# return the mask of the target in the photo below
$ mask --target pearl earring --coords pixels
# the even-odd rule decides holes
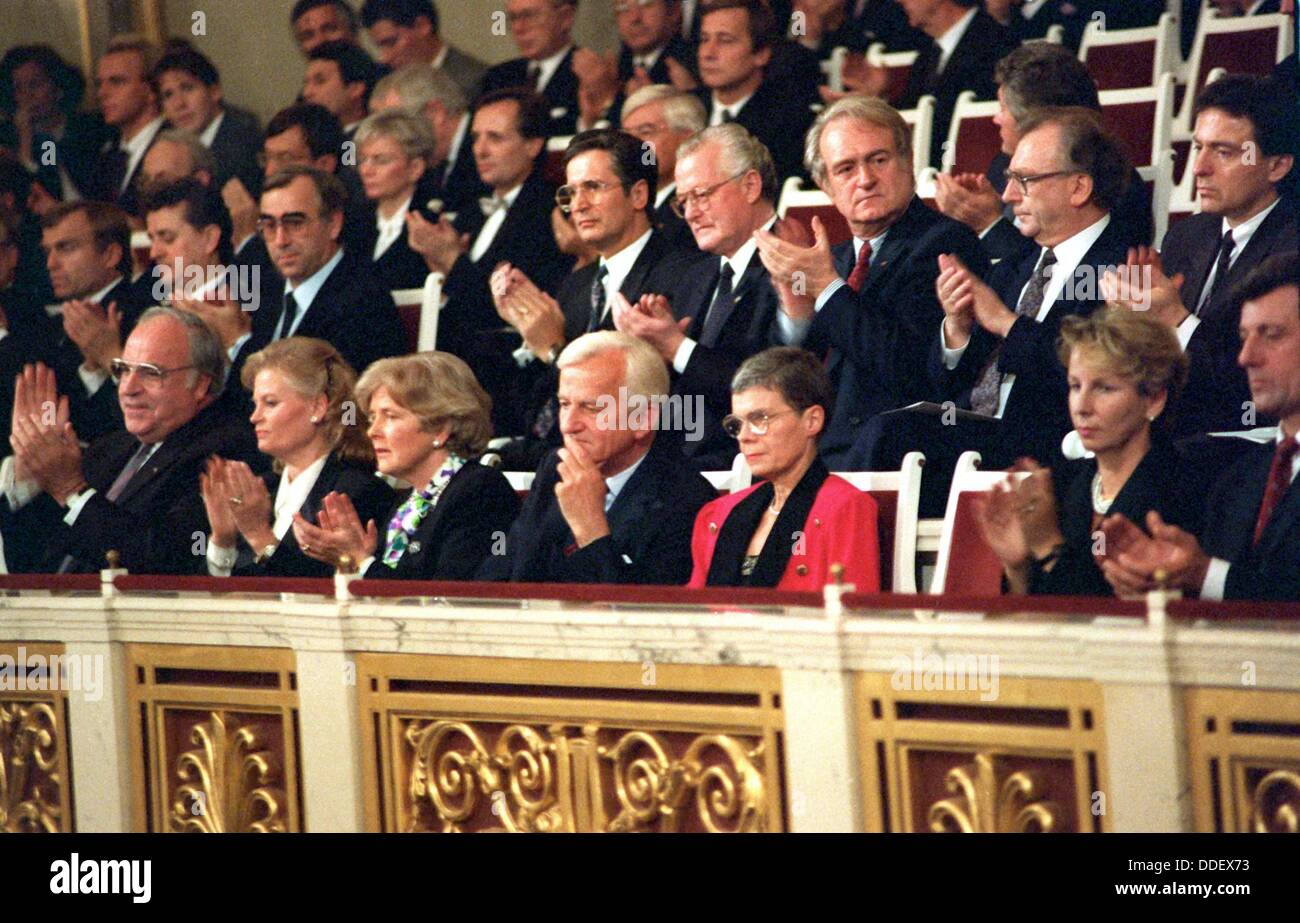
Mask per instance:
[[[435,450],[441,448],[443,443],[439,440],[435,440],[432,444],[432,446]]]
[[[310,417],[310,422],[313,424],[318,424],[320,421],[319,417],[315,416]]]

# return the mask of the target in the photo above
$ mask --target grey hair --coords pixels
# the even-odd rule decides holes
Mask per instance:
[[[870,124],[890,130],[897,155],[906,161],[910,175],[912,155],[912,131],[900,114],[886,102],[878,98],[858,95],[852,95],[835,102],[820,113],[809,130],[805,140],[804,163],[814,181],[821,187],[825,187],[827,176],[826,166],[820,147],[823,132],[831,122],[840,119],[849,119]]]
[[[463,114],[469,106],[465,93],[457,83],[442,71],[429,64],[411,64],[394,71],[378,81],[371,94],[372,99],[381,98],[391,92],[398,96],[401,107],[412,113],[422,115],[425,108],[430,101],[436,101],[452,115]]]
[[[158,133],[153,143],[168,142],[185,148],[191,157],[194,171],[203,170],[207,172],[210,177],[215,177],[217,173],[217,163],[213,154],[194,133],[181,129],[166,129]]]
[[[770,203],[775,204],[779,190],[776,170],[771,155],[766,146],[738,123],[732,122],[703,129],[686,140],[677,150],[678,160],[695,154],[706,145],[717,144],[721,152],[724,172],[730,176],[753,170],[758,172],[762,181],[762,198]]]
[[[618,331],[603,330],[582,335],[566,346],[556,361],[557,368],[561,370],[610,352],[618,352],[624,356],[625,364],[622,384],[627,388],[629,395],[638,395],[650,401],[667,395],[670,383],[666,365],[657,350],[641,339]]]
[[[638,109],[657,102],[663,102],[664,119],[670,131],[695,133],[704,129],[708,121],[703,104],[695,95],[681,91],[669,85],[653,84],[641,88],[628,97],[621,110],[620,117],[622,123],[626,125],[629,115]]]
[[[358,150],[372,139],[379,137],[388,137],[394,140],[408,159],[419,159],[427,163],[434,153],[436,144],[432,130],[427,119],[420,115],[401,109],[393,109],[372,114],[362,121],[355,132],[354,139]]]
[[[193,368],[190,378],[190,387],[196,382],[199,375],[207,376],[210,382],[208,395],[214,399],[220,396],[225,386],[226,370],[228,359],[226,351],[216,333],[196,314],[170,306],[154,306],[145,311],[137,323],[136,329],[155,318],[169,318],[185,327],[189,353],[189,363]]]
[[[796,347],[773,347],[756,354],[743,362],[733,377],[730,391],[734,395],[758,386],[776,391],[790,407],[801,412],[815,405],[821,406],[828,415],[833,408],[834,390],[823,362],[810,352]]]

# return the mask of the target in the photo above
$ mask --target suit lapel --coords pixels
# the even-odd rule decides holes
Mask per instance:
[[[1275,549],[1295,531],[1297,522],[1300,521],[1300,477],[1292,480],[1290,486],[1266,524],[1257,547],[1264,555],[1269,556],[1275,553]]]

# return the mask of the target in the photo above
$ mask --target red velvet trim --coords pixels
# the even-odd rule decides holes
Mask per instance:
[[[1247,601],[1218,602],[1188,599],[1171,601],[1168,612],[1171,618],[1181,621],[1198,619],[1239,621],[1244,620],[1277,621],[1287,621],[1300,619],[1300,602],[1269,602]]]
[[[213,594],[232,593],[295,593],[334,597],[334,582],[329,578],[210,577],[147,575],[123,575],[115,578],[114,585],[121,592],[205,592]]]
[[[101,588],[101,577],[96,574],[14,574],[12,575],[0,575],[0,590],[97,591]]]
[[[821,594],[788,592],[757,588],[714,588],[696,589],[674,586],[609,585],[483,582],[447,582],[360,580],[349,585],[355,596],[390,597],[430,596],[512,600],[519,599],[555,600],[597,603],[633,603],[693,606],[787,606],[822,607]]]
[[[1025,595],[978,596],[949,594],[932,595],[924,594],[855,594],[843,596],[844,608],[853,610],[912,609],[975,612],[994,614],[1017,613],[1076,615],[1103,615],[1126,616],[1145,619],[1146,602],[1122,600],[1104,597]]]

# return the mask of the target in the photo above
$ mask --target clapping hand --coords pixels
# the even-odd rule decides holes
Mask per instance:
[[[431,271],[449,274],[456,261],[471,248],[469,234],[461,234],[445,217],[435,222],[431,222],[414,209],[407,213],[408,243],[412,250],[420,254]]]
[[[65,333],[79,348],[88,367],[95,370],[107,371],[113,359],[120,357],[122,352],[121,330],[121,316],[114,302],[109,304],[106,311],[99,305],[87,300],[71,300],[63,304],[63,325]]]
[[[936,179],[936,205],[942,213],[968,226],[977,233],[982,233],[1004,216],[1001,199],[985,175],[974,173],[956,174],[937,174]]]
[[[685,338],[685,333],[693,320],[689,317],[676,319],[666,296],[650,294],[642,295],[634,305],[619,291],[614,297],[612,309],[616,329],[645,341],[655,348],[669,365]]]
[[[995,292],[953,254],[942,254],[938,257],[940,274],[936,282],[936,291],[945,312],[945,333],[959,334],[964,324],[967,337],[971,328],[967,315],[986,330],[1002,338],[1006,337],[1017,318],[1016,314],[1007,308]],[[952,347],[961,346],[962,342],[953,342]],[[953,330],[949,325],[949,318],[953,323]]]
[[[1120,307],[1135,311],[1149,312],[1151,317],[1171,327],[1177,327],[1189,314],[1181,299],[1181,288],[1184,282],[1184,275],[1180,273],[1170,277],[1165,274],[1161,256],[1153,247],[1140,246],[1128,249],[1126,263],[1119,272],[1109,271],[1103,274],[1100,284],[1102,296],[1110,307]]]
[[[344,557],[348,557],[355,568],[363,561],[376,554],[379,545],[378,530],[372,518],[363,527],[353,504],[347,495],[331,491],[324,499],[318,518],[318,523],[314,525],[299,513],[294,513],[293,530],[300,549],[311,558],[336,567]]]
[[[814,216],[812,220],[813,239],[808,243],[806,233],[791,228],[792,222],[782,222],[770,232],[758,230],[754,234],[760,258],[778,288],[782,310],[795,321],[811,319],[816,298],[839,277],[835,270],[829,237],[819,217]]]

